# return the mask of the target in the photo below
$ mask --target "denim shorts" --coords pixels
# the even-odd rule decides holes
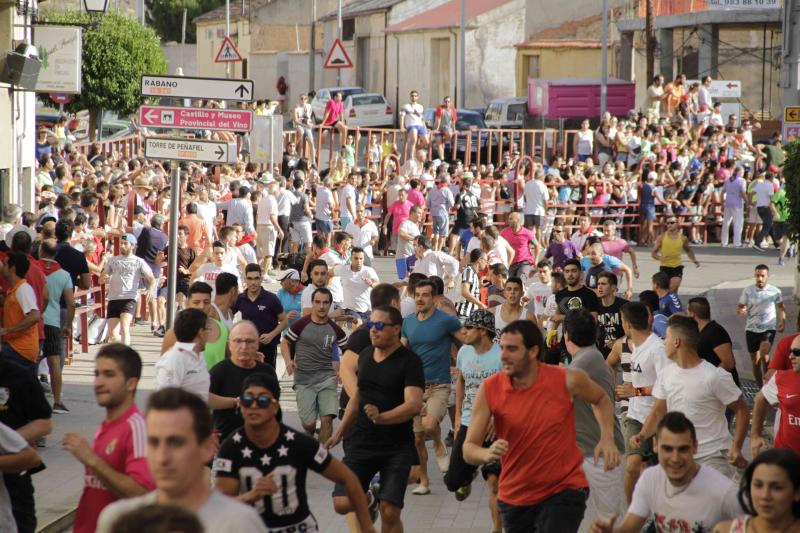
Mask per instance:
[[[448,217],[434,216],[432,218],[432,230],[435,235],[442,236],[447,236],[448,232]]]
[[[318,232],[331,233],[333,230],[333,224],[331,220],[324,220],[316,219],[316,229]]]

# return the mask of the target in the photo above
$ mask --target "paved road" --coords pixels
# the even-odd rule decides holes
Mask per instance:
[[[75,509],[83,483],[82,469],[72,456],[61,449],[60,443],[65,431],[76,431],[91,440],[103,416],[102,410],[96,406],[92,390],[94,347],[89,353],[76,356],[71,366],[65,368],[65,402],[72,412],[66,415],[55,415],[55,429],[41,453],[48,468],[34,477],[40,528],[51,523]],[[711,300],[713,317],[726,327],[733,338],[738,367],[743,377],[752,377],[751,367],[745,350],[743,320],[735,314],[735,306],[742,288],[751,283],[754,264],[764,261],[772,268],[772,283],[783,290],[789,312],[787,323],[793,332],[797,313],[792,297],[795,263],[781,267],[775,265],[776,257],[773,252],[761,254],[753,250],[722,249],[717,246],[697,247],[701,268],[687,266],[682,298],[705,292]],[[483,533],[490,530],[485,486],[478,477],[470,498],[460,504],[446,491],[440,476],[432,476],[432,493],[427,496],[415,496],[408,492],[403,517],[408,532],[467,533]],[[311,474],[308,486],[311,508],[325,532],[345,532],[344,519],[333,512],[330,500],[331,484],[318,476]],[[141,407],[153,386],[154,365],[161,341],[149,334],[145,327],[136,327],[131,344],[142,354],[145,363],[137,401]],[[649,278],[657,269],[657,265],[649,256],[649,251],[638,248],[641,276],[634,284],[635,292],[650,288]],[[293,396],[288,389],[282,399],[287,423],[299,427]],[[395,280],[393,260],[382,258],[377,260],[375,266],[382,280]],[[437,468],[432,453],[428,472],[435,472]],[[341,455],[341,446],[334,453]],[[59,532],[65,528],[53,528]]]

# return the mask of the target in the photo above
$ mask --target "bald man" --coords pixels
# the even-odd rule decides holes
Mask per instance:
[[[228,346],[231,356],[216,364],[210,371],[210,392],[219,396],[232,397],[238,397],[240,393],[245,378],[254,373],[265,373],[275,376],[275,369],[271,366],[260,361],[263,356],[258,353],[259,334],[255,325],[251,321],[242,320],[233,325],[228,336]],[[243,425],[243,420],[239,412],[234,408],[216,409],[213,413],[215,432],[219,434],[220,443],[231,433]]]

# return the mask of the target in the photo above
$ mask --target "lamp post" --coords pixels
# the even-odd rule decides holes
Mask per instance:
[[[108,7],[109,0],[83,0],[84,7],[87,13],[97,13],[102,14],[107,11]]]

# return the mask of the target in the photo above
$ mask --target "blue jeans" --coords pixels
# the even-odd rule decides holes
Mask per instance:
[[[769,206],[757,207],[757,211],[762,223],[762,227],[755,240],[755,245],[760,246],[763,240],[771,231],[773,218],[772,212]]]
[[[503,523],[506,533],[573,533],[577,532],[584,515],[589,489],[566,489],[536,504],[528,506],[515,506],[498,500]]]
[[[4,342],[0,351],[0,357],[8,362],[17,366],[28,372],[34,379],[38,378],[37,373],[38,367],[37,363],[32,362],[17,352],[8,342]]]

